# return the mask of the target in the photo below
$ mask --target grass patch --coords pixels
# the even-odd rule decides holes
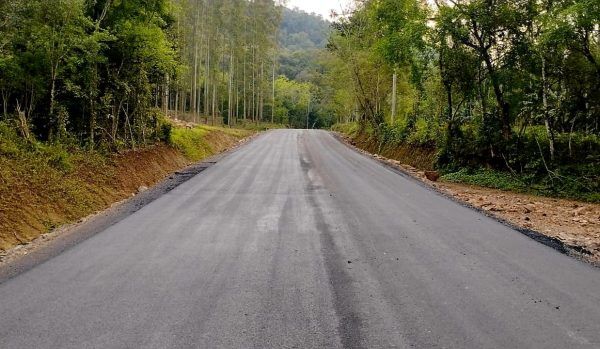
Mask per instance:
[[[334,124],[331,128],[332,131],[338,132],[346,135],[352,137],[357,136],[360,132],[360,126],[358,123],[354,122],[349,122],[351,123],[340,123]]]
[[[248,136],[254,132],[252,130],[237,128],[227,128],[203,125],[199,125],[192,128],[180,127],[173,128],[171,131],[170,143],[183,153],[185,157],[191,161],[199,161],[205,158],[216,154],[231,146],[233,142]]]
[[[471,170],[463,168],[459,171],[443,175],[442,178],[447,181],[457,183],[463,183],[475,185],[497,189],[517,191],[523,192],[528,190],[528,185],[520,178],[509,173],[490,170],[486,169],[478,170]]]
[[[205,140],[205,136],[210,132],[207,126],[198,126],[190,129],[184,128],[176,128],[171,131],[171,143],[182,152],[186,157],[192,161],[198,161],[212,154],[212,151]]]
[[[547,175],[541,176],[512,174],[508,172],[499,171],[488,169],[468,169],[464,168],[455,172],[444,174],[441,178],[447,182],[462,183],[497,189],[543,196],[572,199],[596,203],[600,202],[600,186],[599,178],[593,175],[588,178],[580,176],[581,169],[577,169],[574,173],[573,169],[561,168],[551,175]]]
[[[232,130],[240,129],[244,130],[258,132],[264,131],[272,129],[284,129],[288,128],[286,125],[274,123],[257,123],[249,121],[243,122],[245,121],[240,120],[234,127],[229,129]]]

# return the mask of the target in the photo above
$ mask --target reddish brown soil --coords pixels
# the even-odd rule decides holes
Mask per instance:
[[[72,171],[66,174],[48,169],[42,173],[27,173],[11,179],[14,185],[2,191],[8,192],[12,189],[13,194],[8,193],[0,197],[2,218],[0,222],[0,249],[5,250],[15,245],[29,242],[41,234],[53,228],[80,218],[107,207],[111,204],[124,199],[137,192],[140,187],[153,185],[171,172],[186,165],[188,161],[175,149],[166,145],[156,145],[142,150],[130,151],[112,156],[103,162],[99,156],[89,161],[84,158],[77,160]]]
[[[346,140],[353,145],[372,154],[377,154],[389,159],[401,160],[405,164],[424,170],[433,170],[434,168],[436,157],[436,152],[435,148],[427,146],[396,145],[392,146],[386,145],[380,147],[374,140],[370,139],[369,135],[364,134],[360,134],[353,138],[347,138]]]
[[[26,244],[59,226],[76,221],[93,213],[106,209],[111,205],[134,195],[140,190],[153,185],[171,173],[188,165],[190,161],[178,150],[165,144],[161,144],[141,149],[128,151],[107,157],[92,153],[81,153],[74,156],[73,168],[69,171],[61,171],[53,168],[44,161],[26,161],[4,157],[0,157],[0,260],[5,251],[17,245]],[[215,131],[206,135],[206,141],[211,147],[212,153],[219,153],[239,143],[239,138],[223,132]]]

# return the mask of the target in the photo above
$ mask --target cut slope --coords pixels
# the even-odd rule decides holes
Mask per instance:
[[[250,131],[200,126],[191,128],[174,128],[173,133],[173,145],[159,144],[140,149],[109,155],[77,149],[65,149],[61,146],[34,145],[33,149],[23,150],[23,144],[10,144],[10,137],[5,137],[0,142],[0,252],[20,244],[25,244],[54,228],[67,223],[75,221],[97,211],[102,210],[114,203],[130,197],[144,187],[152,186],[169,174],[191,163],[226,150],[251,133]],[[20,140],[13,138],[13,143]]]

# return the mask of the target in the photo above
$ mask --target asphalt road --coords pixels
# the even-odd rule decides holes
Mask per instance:
[[[226,157],[213,166],[118,223],[45,262],[0,284],[0,348],[444,348],[600,348],[600,269],[568,257],[474,211],[452,201],[350,149],[324,131],[279,130],[266,133]]]

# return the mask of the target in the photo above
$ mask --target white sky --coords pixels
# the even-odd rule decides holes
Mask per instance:
[[[351,0],[287,0],[287,7],[292,8],[297,7],[309,13],[313,12],[322,15],[326,19],[330,20],[330,13],[332,9],[339,13],[342,8],[346,8],[351,2]]]

